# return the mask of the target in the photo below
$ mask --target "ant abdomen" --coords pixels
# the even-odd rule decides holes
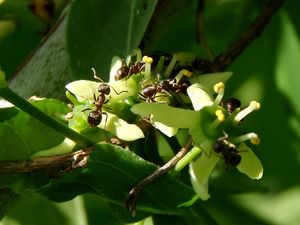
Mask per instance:
[[[231,98],[227,100],[225,104],[228,112],[231,113],[236,109],[240,107],[241,106],[241,102],[237,99],[235,98]]]
[[[102,119],[102,113],[100,111],[94,110],[90,112],[89,113],[87,119],[87,121],[90,127],[94,127],[99,125],[101,123]]]
[[[227,140],[223,138],[218,140],[213,144],[213,150],[217,153],[222,155],[226,165],[235,167],[238,166],[241,161],[241,155],[239,155],[239,153],[235,145],[231,143]]]

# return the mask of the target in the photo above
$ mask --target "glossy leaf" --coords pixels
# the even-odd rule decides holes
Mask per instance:
[[[233,74],[232,72],[220,72],[218,73],[213,73],[196,75],[191,77],[190,79],[192,83],[199,83],[204,90],[208,92],[208,94],[214,95],[214,90],[213,88],[215,84],[219,82],[223,82],[225,84]]]
[[[63,203],[54,203],[49,201],[42,197],[32,193],[28,192],[20,198],[8,212],[1,222],[1,224],[5,225],[18,224],[23,224],[40,225],[42,220],[42,224],[47,225],[59,224],[64,225],[88,225],[87,216],[86,218],[84,202],[82,197],[78,197],[71,201]],[[32,216],[32,211],[39,212]]]
[[[63,92],[65,84],[70,78],[68,62],[69,56],[66,47],[66,40],[65,35],[67,24],[67,16],[64,14],[52,33],[34,53],[18,73],[11,81],[9,85],[13,89],[24,98],[28,98],[34,95],[45,97],[53,97],[62,99],[64,96],[64,92]]]
[[[76,79],[86,77],[90,72],[90,68],[94,67],[98,73],[102,75],[103,79],[107,81],[109,78],[109,68],[110,62],[113,56],[117,55],[125,58],[132,50],[138,46],[147,26],[148,22],[158,0],[150,0],[140,1],[134,0],[100,1],[92,0],[88,1],[82,0],[78,0],[73,3],[70,13],[68,32],[68,51],[70,54],[70,61],[72,73]]]
[[[0,152],[0,160],[16,160],[27,159],[36,152],[41,150],[50,148],[55,146],[62,142],[64,138],[61,134],[59,134],[22,111],[20,111],[16,116],[0,124],[0,137],[1,141]],[[67,106],[63,103],[53,99],[48,99],[46,100],[39,101],[32,103],[36,106],[46,113],[47,113],[53,116],[62,116],[66,114],[69,110]]]
[[[88,192],[98,194],[101,198],[118,205],[123,206],[127,195],[130,189],[141,179],[153,172],[157,167],[150,163],[144,160],[128,150],[112,145],[111,144],[97,144],[94,149],[89,158],[87,167],[83,169],[77,170],[71,173],[66,174],[58,180],[54,180],[51,184],[40,190],[40,193],[53,200],[58,201],[65,201],[74,197],[79,194]],[[178,205],[191,199],[195,195],[192,189],[169,175],[166,175],[148,186],[139,195],[137,206],[137,215],[139,215],[139,211],[158,213],[170,213],[175,214],[180,212]]]

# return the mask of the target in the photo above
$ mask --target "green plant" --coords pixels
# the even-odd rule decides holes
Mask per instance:
[[[284,1],[279,0],[269,1],[120,1],[24,1],[12,0],[0,2],[0,64],[0,96],[15,105],[0,108],[0,209],[3,224],[38,224],[47,213],[57,216],[59,222],[44,221],[48,224],[121,224],[126,223],[181,224],[293,224],[295,215],[290,213],[287,223],[279,216],[272,218],[268,210],[258,206],[266,201],[266,193],[290,190],[298,184],[297,171],[299,164],[295,158],[299,139],[299,110],[296,73],[299,65],[298,24],[294,18],[293,2],[289,2],[276,14]],[[12,75],[21,59],[13,55],[24,56],[41,41],[38,33],[47,33],[35,52],[20,66],[16,73]],[[26,209],[25,199],[31,205],[43,204],[40,216],[32,216]],[[24,43],[24,48],[12,49],[13,43]],[[260,101],[263,109],[245,118],[251,112],[260,108],[260,104],[252,99]],[[263,171],[262,164],[267,172],[261,180]],[[275,208],[269,204],[270,211]],[[41,99],[33,96],[46,97]]]

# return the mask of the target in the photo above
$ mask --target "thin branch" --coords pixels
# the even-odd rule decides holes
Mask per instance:
[[[10,161],[0,162],[0,174],[19,173],[25,173],[37,171],[49,171],[57,169],[61,169],[65,171],[72,170],[79,167],[86,167],[88,158],[92,150],[91,148],[87,148],[89,149],[73,152],[65,155],[61,155],[48,157],[41,157],[23,161]]]
[[[272,0],[267,3],[256,18],[248,28],[241,36],[240,39],[231,45],[229,47],[227,50],[216,57],[213,63],[216,71],[221,71],[223,70],[233,63],[236,58],[248,47],[251,42],[255,40],[261,33],[267,25],[270,20],[271,16],[283,5],[284,0]]]
[[[213,55],[208,43],[205,33],[204,24],[204,18],[205,4],[205,0],[198,0],[197,8],[196,21],[196,28],[197,42],[201,44],[202,44],[203,47],[206,53],[209,60],[212,61],[213,59]]]
[[[192,144],[192,140],[191,137],[184,147],[182,147],[180,151],[171,159],[164,165],[156,170],[151,174],[145,178],[141,180],[131,189],[127,198],[125,202],[125,207],[129,209],[134,217],[136,213],[136,203],[138,195],[143,188],[158,178],[170,171],[185,154],[190,150]]]

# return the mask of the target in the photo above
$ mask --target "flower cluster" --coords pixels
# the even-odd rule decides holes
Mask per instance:
[[[175,54],[170,62],[166,66],[165,58],[161,57],[154,68],[152,57],[142,56],[137,49],[133,54],[125,59],[113,57],[109,82],[105,83],[94,74],[95,78],[101,82],[81,80],[73,82],[67,85],[67,96],[73,104],[73,113],[68,125],[79,132],[95,127],[103,129],[125,141],[133,141],[144,137],[142,130],[134,123],[138,120],[127,119],[132,117],[139,118],[145,118],[156,128],[169,137],[176,135],[179,129],[187,129],[192,139],[193,147],[189,153],[177,163],[175,170],[179,171],[188,164],[192,184],[195,191],[201,199],[205,200],[209,198],[208,187],[209,176],[219,161],[224,161],[226,166],[236,167],[240,171],[252,179],[261,179],[263,172],[263,168],[260,162],[246,142],[256,145],[260,142],[258,135],[254,133],[242,133],[241,126],[244,118],[252,112],[260,108],[260,104],[255,101],[250,102],[249,106],[241,109],[241,103],[236,99],[223,100],[226,81],[232,76],[231,72],[209,74],[198,76],[184,69],[170,76],[177,62],[184,61],[180,54]]]

